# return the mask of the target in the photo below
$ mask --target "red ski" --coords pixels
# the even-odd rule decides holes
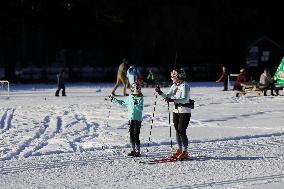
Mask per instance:
[[[149,160],[143,161],[138,162],[140,163],[147,164],[151,164],[166,163],[172,162],[183,161],[188,161],[193,160],[192,158],[182,159],[180,160],[175,158],[169,157],[164,157],[166,158],[156,159]]]

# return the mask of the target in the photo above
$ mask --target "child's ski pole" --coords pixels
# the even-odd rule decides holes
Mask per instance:
[[[155,94],[155,98],[153,112],[151,122],[149,136],[148,145],[147,152],[149,152],[148,148],[150,147],[151,137],[153,127],[153,123],[155,115],[156,106],[157,98],[157,94]]]
[[[112,105],[109,105],[109,109],[108,114],[106,119],[106,123],[105,126],[108,127],[109,127],[109,123],[108,125],[110,116]],[[103,143],[102,148],[103,150],[105,145],[104,142],[104,141],[101,143]],[[111,101],[112,103],[112,98],[110,94],[109,99],[110,97]],[[105,100],[108,100],[106,97]],[[104,138],[105,140],[105,137]]]

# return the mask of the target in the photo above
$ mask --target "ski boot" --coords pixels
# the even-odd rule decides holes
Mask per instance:
[[[140,152],[134,152],[136,153],[132,156],[135,157],[140,157],[141,156]]]
[[[131,152],[127,154],[127,156],[131,156],[134,157],[136,153],[135,151],[131,151]]]
[[[170,156],[171,158],[176,159],[180,156],[178,155],[180,155],[182,154],[182,150],[178,149],[175,153]]]
[[[189,159],[189,155],[188,155],[187,151],[183,151],[177,158],[177,159],[183,161],[181,160]]]

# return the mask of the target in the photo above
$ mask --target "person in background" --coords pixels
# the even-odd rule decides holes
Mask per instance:
[[[135,66],[130,66],[128,70],[127,71],[127,75],[128,81],[131,87],[136,81],[136,80],[138,72]]]
[[[155,74],[153,73],[152,69],[149,69],[149,70],[146,80],[147,80],[147,84],[151,84],[155,82],[156,78]]]
[[[66,96],[65,87],[65,77],[64,79],[65,72],[66,71],[62,70],[57,74],[57,85],[58,87],[55,93],[55,96],[59,96],[60,91],[62,88],[62,96]]]
[[[259,88],[263,89],[264,95],[265,96],[267,96],[267,89],[270,89],[271,91],[271,95],[274,96],[273,89],[274,91],[274,81],[269,73],[269,69],[267,68],[265,68],[263,73],[261,74],[259,82]]]
[[[218,80],[216,82],[218,83],[222,81],[223,81],[224,88],[223,91],[227,91],[228,89],[228,80],[229,74],[227,68],[224,66],[222,66],[222,74]]]
[[[243,68],[239,70],[241,71],[240,72],[238,76],[237,77],[236,81],[234,85],[234,90],[242,90],[242,88],[241,83],[246,82],[246,76],[245,69]],[[236,97],[239,97],[239,93],[238,94],[237,92]]]
[[[130,142],[132,147],[132,151],[128,154],[128,156],[139,157],[141,153],[140,152],[140,140],[139,138],[142,119],[143,103],[144,105],[143,95],[141,91],[141,86],[136,83],[132,83],[134,84],[131,87],[131,94],[124,100],[120,100],[116,98],[112,95],[110,97],[112,102],[113,102],[118,105],[125,107],[127,107],[128,111],[129,128],[130,136]]]
[[[118,69],[116,83],[113,89],[111,94],[114,95],[115,95],[116,90],[120,84],[122,82],[124,86],[123,91],[123,95],[125,96],[129,95],[126,92],[126,88],[127,90],[129,84],[126,74],[127,76],[127,71],[129,67],[128,61],[125,57],[120,65]]]
[[[190,88],[189,83],[185,82],[186,76],[185,71],[182,69],[174,69],[171,73],[171,77],[173,84],[169,90],[168,93],[165,94],[161,91],[159,86],[156,87],[155,91],[165,99],[168,103],[170,102],[174,102],[173,119],[174,126],[176,131],[176,138],[178,146],[178,147],[177,151],[173,154],[172,153],[171,158],[178,159],[178,160],[189,159],[188,148],[188,139],[186,131],[187,130],[191,115],[191,108],[189,107],[190,95]]]
[[[234,87],[235,90],[241,90],[242,88],[241,83],[246,82],[246,76],[245,69],[243,68],[239,70],[241,71],[240,72],[238,76],[237,77]]]

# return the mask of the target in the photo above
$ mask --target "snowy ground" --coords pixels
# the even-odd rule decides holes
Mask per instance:
[[[134,159],[125,157],[126,153],[130,151],[126,109],[114,105],[105,99],[112,89],[112,84],[67,84],[67,97],[54,97],[55,85],[12,85],[10,99],[0,98],[0,189],[13,188],[243,188],[250,189],[283,188],[284,180],[284,96],[282,90],[279,97],[265,96],[258,96],[251,94],[236,99],[234,91],[222,92],[222,86],[218,86],[214,83],[192,83],[191,96],[196,102],[189,128],[187,130],[190,141],[189,151],[194,160],[190,161],[149,165],[138,163],[148,158],[154,158],[165,157],[171,153],[167,105],[162,99],[158,97],[150,144],[148,140],[155,99],[154,90],[150,88],[143,89],[145,103],[141,133],[142,151],[143,157]],[[117,93],[121,92],[123,88],[118,88]],[[175,138],[172,137],[175,149]]]

